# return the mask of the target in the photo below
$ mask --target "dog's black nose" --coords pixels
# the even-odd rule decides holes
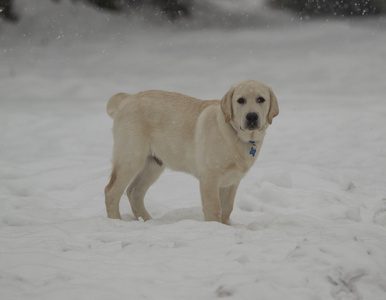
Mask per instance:
[[[246,115],[246,119],[250,124],[253,123],[257,123],[258,117],[257,113],[249,113]]]

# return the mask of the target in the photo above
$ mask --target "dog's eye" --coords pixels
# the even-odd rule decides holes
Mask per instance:
[[[236,101],[240,104],[245,104],[246,102],[247,101],[243,98],[240,98]]]
[[[265,101],[266,100],[262,97],[259,97],[259,99],[258,97],[256,101],[259,103],[264,103]]]

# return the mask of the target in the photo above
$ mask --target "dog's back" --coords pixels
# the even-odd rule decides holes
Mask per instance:
[[[219,100],[202,100],[182,94],[174,92],[168,92],[157,90],[150,90],[136,94],[118,93],[111,97],[107,104],[106,110],[109,116],[114,120],[122,108],[127,113],[134,112],[140,107],[149,114],[154,112],[153,118],[157,118],[157,111],[162,111],[163,116],[166,113],[173,114],[177,113],[178,115],[189,114],[188,119],[197,119],[201,112],[207,107],[214,104],[219,104]]]

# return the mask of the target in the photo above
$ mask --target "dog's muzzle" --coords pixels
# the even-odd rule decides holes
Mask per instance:
[[[250,130],[254,130],[258,129],[259,117],[257,113],[251,112],[252,113],[248,113],[245,118],[245,129]]]

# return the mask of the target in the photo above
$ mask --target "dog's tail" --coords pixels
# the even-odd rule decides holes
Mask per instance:
[[[127,99],[128,94],[124,93],[118,93],[111,97],[107,104],[106,110],[109,116],[114,119],[118,110],[122,102],[126,97]]]

